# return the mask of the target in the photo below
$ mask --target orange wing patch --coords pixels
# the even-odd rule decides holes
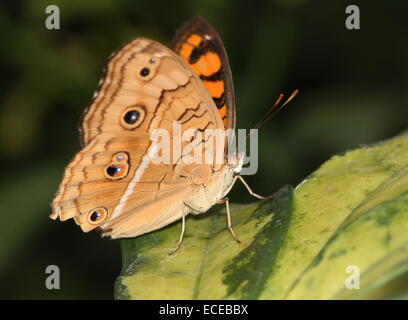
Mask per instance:
[[[191,34],[186,41],[181,44],[178,53],[190,66],[193,70],[200,78],[216,104],[224,125],[227,128],[229,124],[227,113],[227,108],[224,97],[225,85],[222,75],[222,65],[220,56],[215,52],[211,51],[212,48],[208,46],[208,42],[204,38],[197,34]]]
[[[202,81],[212,97],[215,98],[221,98],[224,92],[224,82],[221,80],[202,80]],[[218,104],[217,107],[219,107]]]
[[[203,83],[214,100],[222,118],[225,127],[228,127],[227,110],[224,99],[225,84],[222,75],[222,65],[220,56],[215,52],[211,51],[212,48],[208,46],[208,42],[204,38],[197,34],[191,34],[185,42],[182,43],[178,50],[179,55],[188,63],[193,70],[201,79]]]
[[[224,123],[224,126],[227,119],[227,106],[224,104],[220,109],[219,107],[219,112],[222,119]]]
[[[186,61],[186,58],[190,57],[191,54],[195,47],[199,45],[202,40],[202,37],[198,35],[194,34],[188,38],[186,42],[182,44],[179,50],[179,55],[181,55]]]
[[[212,97],[218,109],[225,128],[235,128],[235,109],[234,94],[231,71],[225,49],[220,38],[212,26],[204,19],[200,17],[195,17],[180,28],[173,39],[172,46],[173,50],[181,56],[192,69],[200,78]]]
[[[200,56],[197,62],[193,64],[191,64],[191,68],[200,76],[210,77],[220,71],[221,67],[221,62],[218,55],[217,54],[212,52],[208,52]]]

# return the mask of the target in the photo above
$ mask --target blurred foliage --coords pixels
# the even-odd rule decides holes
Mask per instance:
[[[176,245],[182,222],[138,238],[122,240],[123,265],[121,274],[116,283],[116,299],[329,299],[346,299],[390,298],[408,292],[408,283],[405,279],[408,275],[408,237],[406,230],[408,223],[408,132],[384,142],[350,151],[343,155],[333,157],[305,179],[293,192],[291,187],[284,187],[270,200],[250,205],[237,205],[231,208],[234,221],[234,230],[242,242],[239,246],[233,241],[226,226],[225,209],[216,209],[202,216],[187,219],[185,239],[182,246],[173,257],[166,254]],[[358,267],[361,280],[358,291],[345,288],[345,281],[350,275],[349,266]],[[400,283],[393,283],[398,278]]]
[[[0,80],[0,144],[2,176],[0,184],[0,200],[3,230],[0,234],[0,298],[111,298],[113,294],[112,282],[120,272],[119,242],[100,239],[96,233],[85,235],[71,223],[54,223],[48,219],[49,209],[48,204],[57,188],[64,167],[79,148],[77,122],[84,108],[88,104],[97,85],[105,58],[122,44],[138,36],[148,37],[166,43],[180,24],[196,15],[202,15],[214,25],[223,39],[229,55],[235,83],[237,107],[238,127],[251,128],[280,93],[299,88],[301,93],[292,104],[260,131],[259,174],[248,178],[248,182],[260,193],[277,189],[286,184],[296,185],[309,173],[332,154],[366,143],[392,136],[407,127],[408,44],[405,40],[408,29],[406,17],[408,3],[401,0],[387,3],[363,1],[354,1],[361,9],[361,31],[345,30],[345,4],[341,2],[286,0],[264,1],[204,1],[91,0],[21,1],[2,1],[0,12],[0,30],[3,43],[0,49],[0,61],[2,73]],[[44,288],[45,269],[50,263],[61,266],[61,291],[49,291]],[[45,29],[45,7],[51,4],[58,5],[61,13],[61,30]],[[230,195],[231,200],[248,201],[237,195],[242,189],[238,187]]]

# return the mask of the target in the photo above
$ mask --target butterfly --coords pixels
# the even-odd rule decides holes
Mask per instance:
[[[235,153],[227,156],[227,141],[222,146],[224,154],[221,162],[184,164],[180,157],[168,163],[157,163],[157,145],[151,138],[152,130],[161,129],[174,133],[173,121],[179,122],[182,133],[190,129],[201,132],[208,129],[226,130],[235,128],[235,104],[232,77],[227,55],[220,37],[209,23],[201,17],[195,17],[176,32],[170,49],[150,39],[138,38],[125,45],[109,57],[102,79],[90,105],[83,114],[80,129],[82,148],[65,169],[64,176],[53,201],[51,218],[63,221],[73,218],[85,233],[96,228],[111,239],[134,237],[159,229],[177,220],[182,219],[182,228],[176,251],[181,244],[185,230],[185,218],[188,213],[197,214],[205,212],[215,204],[224,203],[227,210],[227,225],[234,239],[239,242],[233,230],[227,194],[237,180],[241,180],[251,195],[261,199],[267,198],[254,193],[239,173],[243,164],[243,154]]]

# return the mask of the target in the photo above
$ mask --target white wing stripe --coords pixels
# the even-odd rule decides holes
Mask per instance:
[[[126,204],[129,197],[133,192],[137,184],[140,180],[145,170],[148,166],[150,162],[151,158],[155,157],[158,147],[156,143],[152,143],[152,144],[149,148],[147,153],[143,157],[142,161],[140,165],[137,169],[133,178],[129,184],[125,192],[121,198],[117,206],[116,206],[110,219],[110,221],[121,214],[123,208]]]

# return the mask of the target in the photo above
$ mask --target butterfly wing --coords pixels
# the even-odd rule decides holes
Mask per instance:
[[[202,130],[207,128],[218,129],[223,127],[222,121],[210,96],[200,80],[183,61],[180,57],[169,49],[151,40],[138,38],[125,46],[110,58],[103,78],[91,104],[83,116],[81,128],[83,147],[67,167],[58,191],[51,205],[53,212],[50,218],[64,220],[74,218],[85,232],[98,228],[113,238],[136,236],[159,228],[180,218],[183,212],[184,200],[191,193],[193,174],[196,165],[187,165],[178,160],[168,164],[154,162],[157,156],[157,145],[152,142],[151,133],[158,128],[166,130],[172,138],[174,120],[179,121],[182,133],[191,128]]]
[[[192,69],[200,78],[215,102],[223,122],[225,129],[235,129],[235,104],[234,91],[231,71],[228,59],[223,43],[214,28],[202,17],[195,17],[180,28],[176,33],[173,39],[171,46],[175,52],[179,54]]]

